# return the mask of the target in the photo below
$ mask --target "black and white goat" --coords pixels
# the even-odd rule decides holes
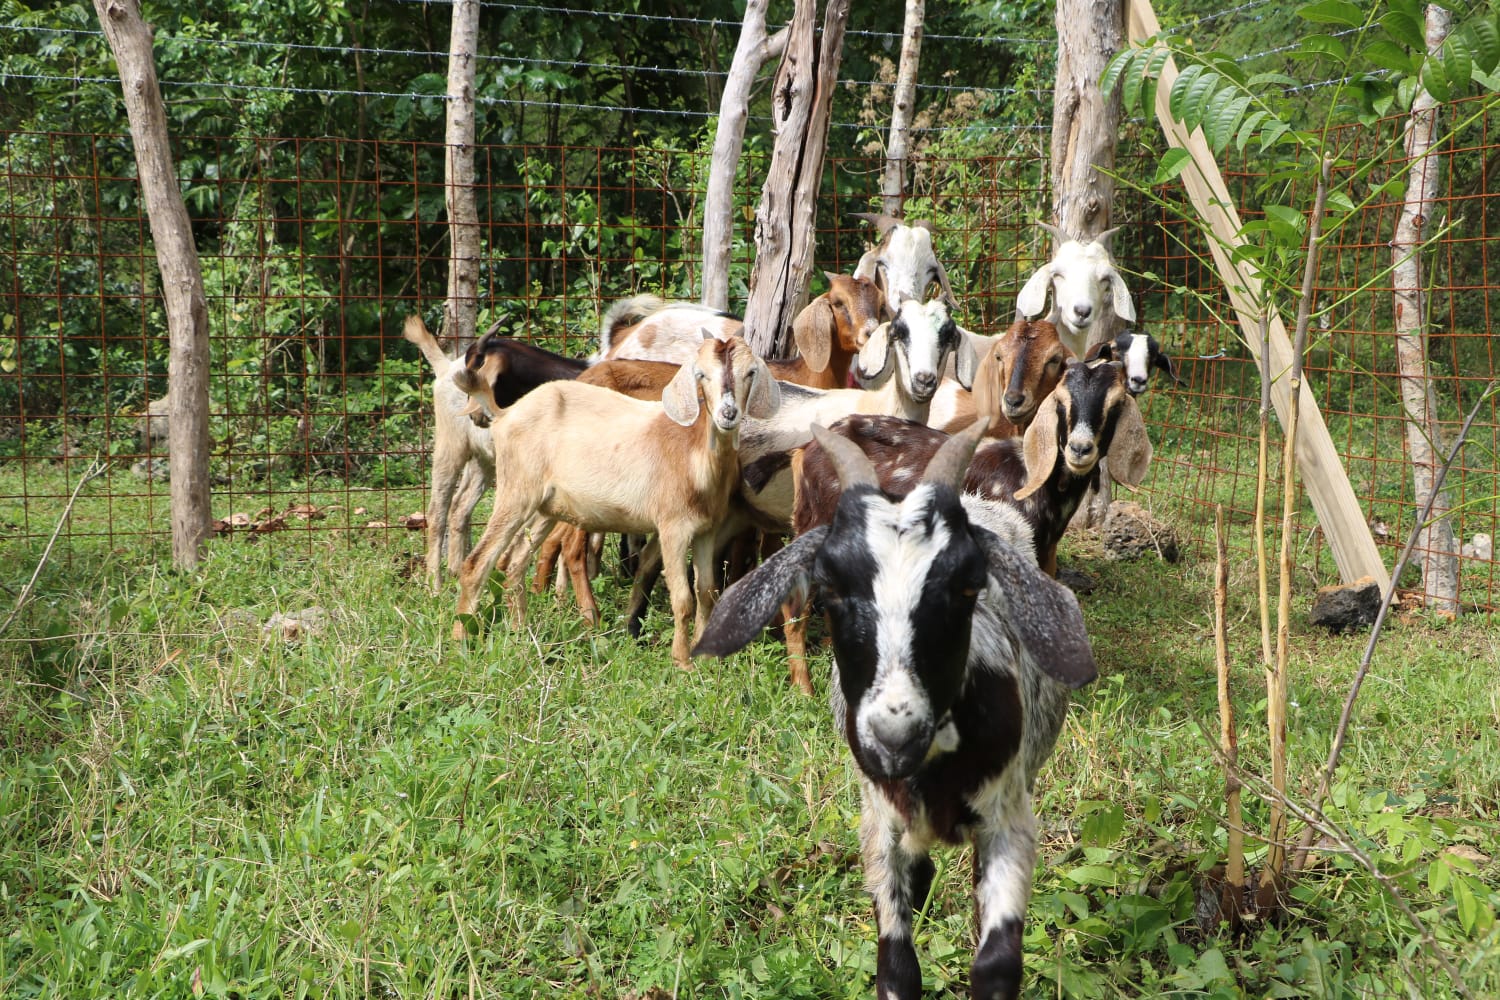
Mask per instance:
[[[1171,358],[1164,352],[1154,337],[1146,332],[1127,327],[1111,341],[1103,341],[1089,349],[1087,360],[1117,361],[1124,366],[1126,387],[1131,396],[1138,396],[1147,390],[1152,369],[1160,370],[1178,386],[1186,383],[1176,375]]]
[[[899,503],[880,493],[869,461],[851,442],[819,430],[818,440],[833,457],[844,488],[833,523],[803,534],[725,592],[694,652],[722,657],[743,647],[760,632],[792,590],[810,587],[820,592],[832,624],[835,668],[833,714],[861,773],[861,854],[878,927],[876,995],[884,1000],[916,1000],[922,977],[912,936],[913,917],[929,891],[935,869],[928,853],[937,841],[973,843],[978,942],[970,977],[974,997],[1017,998],[1022,972],[1022,929],[1036,858],[1036,826],[1031,805],[1032,781],[1052,750],[1067,712],[1068,690],[1091,682],[1097,671],[1073,593],[1040,572],[1026,551],[1027,537],[1012,514],[957,492],[984,420],[939,449],[916,487]]]
[[[1091,329],[1104,328],[1108,340],[1110,314],[1127,324],[1137,318],[1129,291],[1109,251],[1108,240],[1119,227],[1107,230],[1092,239],[1077,239],[1046,223],[1037,224],[1053,234],[1057,242],[1052,258],[1034,273],[1023,286],[1017,298],[1017,315],[1026,318],[1043,316],[1057,324],[1059,336],[1077,358],[1086,357]],[[1049,290],[1052,298],[1052,311],[1046,312]]]

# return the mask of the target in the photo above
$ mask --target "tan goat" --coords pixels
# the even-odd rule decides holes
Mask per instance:
[[[507,551],[534,515],[541,515],[536,538],[544,537],[552,522],[562,518],[590,531],[657,535],[662,549],[674,617],[673,660],[684,668],[690,666],[687,619],[697,602],[697,630],[703,629],[713,602],[713,538],[738,480],[737,438],[744,416],[769,417],[779,405],[779,390],[766,367],[738,337],[723,341],[705,337],[693,362],[684,366],[666,387],[660,405],[633,399],[603,388],[574,382],[547,383],[520,399],[491,425],[497,466],[506,472],[497,481],[494,513],[461,570],[458,615],[474,613],[482,586],[500,553]],[[490,380],[482,365],[458,382],[467,392],[488,395]],[[524,591],[518,572],[507,583],[514,614],[524,614]],[[527,543],[510,565],[525,566],[531,545]],[[688,552],[694,560],[695,586],[688,584]],[[467,634],[461,619],[453,626],[456,640]]]

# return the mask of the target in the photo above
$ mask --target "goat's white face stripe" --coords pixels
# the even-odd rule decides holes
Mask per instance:
[[[1130,346],[1125,354],[1124,365],[1127,376],[1133,382],[1144,382],[1149,376],[1149,343],[1146,336],[1136,335],[1131,338]]]
[[[871,591],[877,610],[875,676],[867,696],[861,701],[856,725],[862,740],[870,738],[869,721],[879,714],[900,706],[914,718],[931,721],[932,711],[926,692],[913,673],[913,618],[934,560],[950,545],[947,527],[939,518],[927,532],[927,512],[932,496],[931,487],[919,484],[898,508],[873,493],[866,501],[867,543],[878,569]]]

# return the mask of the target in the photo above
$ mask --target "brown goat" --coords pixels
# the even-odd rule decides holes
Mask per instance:
[[[1022,434],[1035,414],[1039,404],[1057,385],[1072,354],[1059,338],[1056,325],[1044,320],[1017,320],[1003,334],[985,339],[987,348],[980,357],[971,392],[966,392],[956,383],[946,383],[935,400],[929,424],[952,434],[966,427],[982,414],[990,419],[987,437],[1004,438]]]

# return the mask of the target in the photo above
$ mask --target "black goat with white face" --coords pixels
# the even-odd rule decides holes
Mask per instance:
[[[1030,804],[1030,784],[1055,743],[1066,711],[1068,690],[1090,682],[1097,672],[1073,593],[1037,570],[1025,527],[1012,510],[957,493],[985,421],[940,447],[917,486],[899,503],[879,491],[871,462],[852,442],[816,427],[816,439],[832,458],[844,488],[833,522],[802,535],[724,593],[694,653],[722,656],[742,648],[767,624],[793,589],[816,588],[831,621],[836,676],[831,691],[835,718],[861,772],[863,862],[879,930],[876,994],[884,1000],[910,1000],[920,995],[921,977],[912,935],[912,916],[924,901],[934,870],[927,853],[937,841],[971,841],[975,847],[978,946],[971,973],[974,996],[1012,998],[1019,994],[1022,927],[1035,860],[1035,823]]]
[[[1131,396],[1138,396],[1148,389],[1150,375],[1153,369],[1160,370],[1178,386],[1186,384],[1175,372],[1172,361],[1151,334],[1128,327],[1110,341],[1104,341],[1090,348],[1087,355],[1089,361],[1099,360],[1119,362],[1124,367],[1126,387]]]

